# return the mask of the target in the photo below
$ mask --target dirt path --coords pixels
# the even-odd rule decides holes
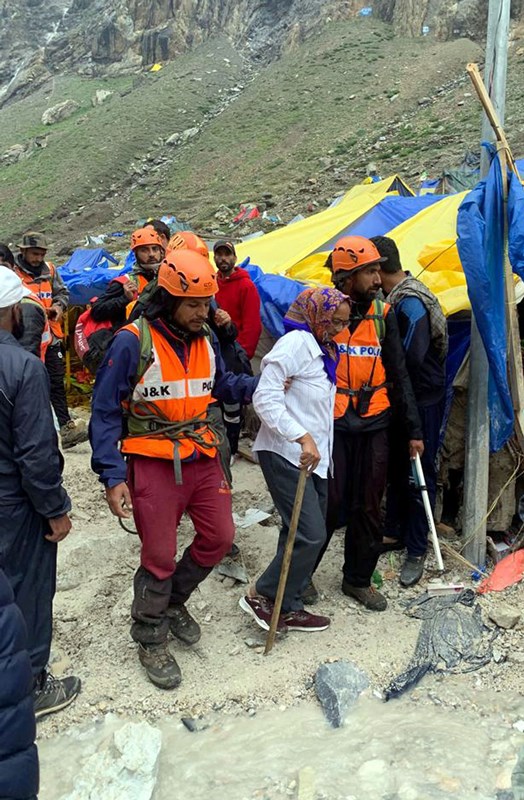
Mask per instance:
[[[129,633],[132,577],[138,563],[138,538],[123,531],[106,506],[101,486],[89,468],[90,448],[85,443],[66,454],[65,482],[73,500],[74,531],[60,547],[58,587],[55,603],[55,632],[52,667],[57,675],[73,672],[83,678],[82,694],[69,709],[42,722],[38,731],[43,738],[106,712],[141,714],[153,720],[171,714],[195,716],[212,710],[232,713],[269,706],[288,706],[313,697],[312,677],[320,662],[342,658],[352,660],[368,673],[374,688],[379,689],[407,664],[415,645],[420,623],[403,615],[402,602],[421,592],[399,590],[396,573],[397,557],[383,557],[379,566],[386,579],[384,589],[390,603],[387,612],[373,615],[340,593],[342,538],[336,535],[316,579],[322,598],[316,608],[333,619],[329,630],[311,635],[297,633],[278,643],[270,657],[262,656],[262,633],[237,605],[246,587],[212,573],[188,604],[202,625],[202,641],[192,649],[172,643],[183,673],[183,683],[175,692],[164,692],[150,685],[140,666]],[[505,632],[496,642],[502,660],[467,676],[447,676],[444,682],[449,703],[461,703],[461,685],[474,683],[477,688],[501,690],[518,689],[524,655],[522,629]],[[266,566],[274,551],[278,530],[274,518],[269,526],[256,524],[239,532],[237,539],[248,574],[253,579]],[[258,466],[241,461],[234,465],[234,507],[237,512],[271,503]],[[514,588],[505,599],[499,596],[481,600],[484,605],[505,601],[522,606],[522,588]],[[190,521],[183,520],[180,533],[180,551],[191,538]],[[430,676],[416,692],[434,691],[440,681]],[[451,565],[449,578],[468,579]]]

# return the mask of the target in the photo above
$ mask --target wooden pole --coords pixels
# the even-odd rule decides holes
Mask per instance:
[[[291,519],[283,557],[281,571],[270,626],[265,645],[264,655],[267,655],[273,647],[285,589],[287,581],[293,550],[296,533],[298,526],[308,474],[307,469],[301,469],[300,471]]]

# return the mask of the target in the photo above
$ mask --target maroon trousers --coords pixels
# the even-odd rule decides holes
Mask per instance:
[[[173,461],[132,455],[128,465],[128,484],[132,498],[134,519],[141,542],[141,565],[135,576],[132,614],[134,622],[131,632],[134,639],[145,644],[163,641],[167,635],[169,606],[183,604],[198,585],[231,548],[235,532],[232,516],[231,489],[224,476],[219,459],[203,456],[193,461],[182,463],[182,484],[176,484]],[[195,537],[177,564],[177,529],[184,511],[189,514],[195,529]]]

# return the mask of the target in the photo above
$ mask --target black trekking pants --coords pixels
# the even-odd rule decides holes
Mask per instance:
[[[321,561],[335,529],[346,522],[343,574],[344,579],[352,586],[363,588],[370,586],[371,578],[382,550],[382,530],[381,505],[386,486],[388,459],[388,432],[386,428],[377,431],[354,434],[335,430],[333,454],[334,469],[328,483],[328,506],[326,522],[327,540],[319,555],[315,569]]]
[[[50,393],[51,403],[56,415],[60,427],[68,423],[71,419],[68,408],[65,387],[65,359],[63,349],[61,342],[54,342],[47,348],[45,360],[45,365],[47,369],[50,381]]]

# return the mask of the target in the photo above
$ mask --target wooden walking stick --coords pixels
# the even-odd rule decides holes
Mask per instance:
[[[265,645],[264,655],[267,655],[272,649],[274,642],[284,594],[290,566],[296,533],[301,511],[308,473],[307,469],[302,468],[300,472],[289,529],[286,542],[278,586],[270,626]]]

